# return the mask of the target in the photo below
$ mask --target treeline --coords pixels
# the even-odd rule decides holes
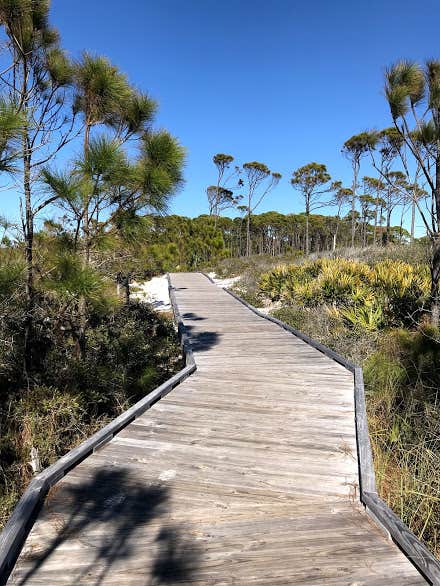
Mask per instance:
[[[142,241],[138,243],[137,256],[132,258],[132,275],[147,268],[146,274],[158,273],[170,270],[191,270],[198,269],[215,259],[246,256],[249,243],[247,217],[216,217],[205,215],[191,218],[175,215],[168,216],[152,216],[143,220],[150,223]],[[308,241],[310,251],[315,252],[336,250],[351,245],[351,217],[338,218],[337,216],[310,214],[308,230],[305,214],[284,214],[274,211],[251,215],[249,228],[250,236],[251,254],[261,254],[275,256],[298,252],[305,253]],[[355,245],[372,244],[382,240],[387,228],[363,223],[359,217]],[[409,240],[409,232],[400,225],[391,227],[389,231],[391,242],[405,242]]]

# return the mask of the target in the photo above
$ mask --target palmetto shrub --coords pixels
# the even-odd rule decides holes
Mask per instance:
[[[399,260],[385,260],[372,265],[359,261],[339,258],[333,259],[324,258],[298,265],[278,267],[262,275],[259,282],[260,292],[273,300],[282,300],[288,303],[312,307],[325,304],[333,307],[350,326],[372,331],[385,327],[404,325],[409,325],[416,322],[422,312],[424,303],[429,293],[429,275],[427,266],[414,266]]]

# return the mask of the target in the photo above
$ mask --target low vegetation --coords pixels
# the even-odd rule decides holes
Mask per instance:
[[[22,345],[25,302],[22,298],[22,288],[18,285],[11,292],[16,303],[12,304],[0,294],[0,426],[2,431],[0,441],[0,524],[4,524],[21,493],[34,473],[47,466],[164,381],[182,367],[179,347],[172,322],[165,317],[160,317],[144,303],[132,302],[126,305],[114,299],[111,307],[98,306],[89,311],[90,322],[85,339],[87,351],[83,358],[78,355],[76,340],[60,315],[65,299],[51,299],[50,305],[45,298],[54,294],[40,289],[39,296],[40,312],[35,324],[35,344],[32,379],[28,381],[22,376],[24,349]]]

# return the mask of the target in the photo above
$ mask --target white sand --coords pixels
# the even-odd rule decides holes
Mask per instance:
[[[229,288],[237,284],[238,282],[241,278],[241,276],[232,277],[232,278],[223,279],[217,278],[216,274],[215,272],[211,272],[206,274],[210,275],[209,276],[215,283],[217,286],[225,288]]]
[[[163,276],[154,277],[150,280],[142,283],[133,282],[131,286],[132,294],[132,298],[152,304],[155,310],[160,311],[171,311],[171,306],[168,289],[168,281],[166,275],[161,275]]]

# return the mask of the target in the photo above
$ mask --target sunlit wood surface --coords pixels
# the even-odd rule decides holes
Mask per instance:
[[[92,456],[76,467],[51,491],[30,534],[9,583],[51,586],[61,584],[157,585],[162,584],[235,585],[413,585],[426,583],[398,548],[381,533],[359,504],[352,373],[274,324],[259,317],[200,274],[172,274],[178,306],[191,337],[198,371]]]

